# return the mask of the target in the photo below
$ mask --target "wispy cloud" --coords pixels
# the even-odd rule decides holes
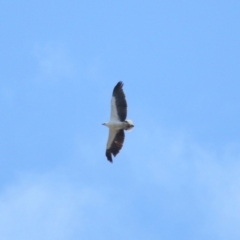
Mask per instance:
[[[11,87],[2,87],[0,90],[1,103],[2,102],[6,104],[10,104],[14,101],[16,94],[15,89],[14,89]]]
[[[34,48],[33,53],[37,60],[38,75],[38,79],[45,79],[58,80],[62,78],[69,77],[73,76],[74,72],[74,65],[68,52],[66,48],[60,44],[55,43],[55,44],[51,43],[53,44],[40,45],[36,45]]]
[[[240,155],[238,143],[230,144],[219,151],[215,151],[207,149],[197,143],[187,135],[167,132],[157,128],[153,130],[145,133],[144,138],[139,136],[135,139],[141,139],[143,145],[149,148],[140,150],[147,153],[146,155],[142,154],[131,163],[139,167],[133,167],[135,175],[140,182],[149,188],[155,189],[154,198],[159,200],[159,204],[156,209],[157,214],[163,214],[166,218],[172,216],[168,222],[171,225],[175,220],[172,219],[178,219],[178,225],[181,226],[182,230],[191,235],[191,239],[216,239],[238,239],[240,236],[239,223],[240,225]],[[194,229],[190,230],[191,222],[195,222]],[[139,147],[139,142],[135,144]],[[152,199],[150,194],[149,198]]]
[[[91,162],[94,154],[89,155],[89,150],[78,152],[78,164],[74,159],[47,173],[22,173],[15,182],[5,187],[0,196],[0,238],[8,240],[17,239],[106,239],[176,239],[180,232],[187,239],[238,239],[240,235],[239,229],[240,219],[240,156],[237,143],[226,146],[221,152],[211,151],[198,144],[188,136],[183,133],[171,133],[158,128],[149,127],[147,131],[143,129],[134,131],[134,145],[131,146],[131,138],[129,133],[128,142],[121,153],[125,158],[123,163],[118,165],[116,161],[123,161],[119,155],[113,166],[107,162],[97,161],[91,164],[84,164],[82,160]],[[85,149],[90,142],[85,142],[84,146],[76,145]],[[138,148],[141,142],[141,149]]]
[[[59,174],[50,173],[52,174],[39,175],[35,174],[26,174],[20,177],[16,183],[8,187],[0,194],[0,209],[1,213],[0,222],[0,238],[8,240],[9,239],[68,239],[74,236],[76,229],[81,233],[83,230],[85,212],[84,211],[84,207],[91,206],[93,207],[101,203],[101,195],[96,191],[90,188],[83,186],[78,188],[72,184],[63,180]]]

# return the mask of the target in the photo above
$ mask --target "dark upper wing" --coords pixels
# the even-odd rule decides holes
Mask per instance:
[[[120,130],[116,133],[115,137],[109,147],[107,147],[106,152],[106,156],[109,161],[112,162],[112,153],[115,157],[118,154],[121,149],[122,148],[125,136],[124,134],[124,130]]]
[[[116,109],[118,117],[120,121],[125,121],[127,114],[127,103],[125,97],[125,95],[122,88],[123,88],[123,84],[120,80],[120,82],[118,82],[116,86],[115,86],[113,90],[113,94],[112,94],[115,100]],[[114,101],[112,99],[112,106],[114,103]],[[111,107],[113,108],[113,106]]]

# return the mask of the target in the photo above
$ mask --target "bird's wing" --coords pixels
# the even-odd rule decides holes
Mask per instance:
[[[111,104],[111,114],[110,118],[112,121],[117,120],[121,121],[125,121],[127,114],[127,104],[123,90],[123,84],[122,82],[118,82],[116,86],[114,87],[112,95]]]
[[[109,161],[112,162],[112,153],[115,157],[118,154],[121,149],[123,145],[125,136],[124,134],[124,130],[118,130],[110,129],[109,132],[108,142],[107,143],[106,156]]]

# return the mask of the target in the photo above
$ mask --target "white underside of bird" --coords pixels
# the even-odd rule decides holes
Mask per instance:
[[[130,120],[125,120],[127,112],[127,104],[125,98],[125,94],[124,94],[122,89],[123,83],[119,82],[115,87],[113,91],[113,93],[111,101],[111,111],[110,118],[109,122],[102,124],[109,128],[109,134],[106,149],[106,155],[108,159],[108,160],[112,162],[112,159],[111,155],[112,153],[115,157],[121,149],[123,145],[124,139],[124,131],[122,130],[131,130],[134,126],[132,121]]]
[[[119,118],[117,112],[115,100],[115,97],[112,97],[111,104],[111,114],[109,122],[102,124],[109,128],[109,135],[107,143],[107,149],[110,148],[111,145],[114,139],[117,132],[122,129],[129,131],[131,130],[130,126],[132,125],[133,128],[133,123],[131,120],[127,120],[123,122],[119,120]]]

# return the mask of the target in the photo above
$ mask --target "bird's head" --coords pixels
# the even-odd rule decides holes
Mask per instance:
[[[125,129],[127,131],[131,131],[133,129],[134,125],[132,121],[130,120],[129,120],[124,121],[128,124],[127,125]]]

